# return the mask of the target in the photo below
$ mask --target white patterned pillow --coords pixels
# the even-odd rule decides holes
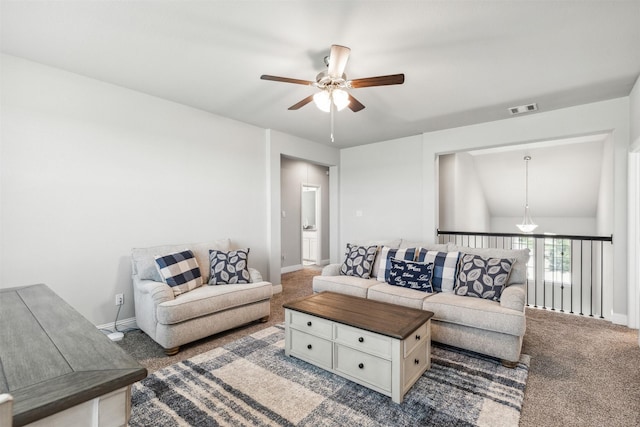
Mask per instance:
[[[448,252],[430,251],[420,248],[417,261],[427,263],[433,263],[433,269],[432,282],[435,292],[453,292],[455,285],[458,261],[460,254],[459,252]]]
[[[416,252],[416,248],[411,248],[395,249],[385,246],[382,249],[379,255],[380,259],[379,266],[376,276],[378,281],[385,282],[389,282],[389,274],[391,267],[391,259],[393,258],[410,261],[414,261]]]
[[[462,254],[460,261],[458,276],[455,289],[455,295],[468,296],[492,300],[499,301],[501,294],[507,283],[515,259],[493,258],[485,258],[479,255],[467,254]]]
[[[161,256],[154,256],[155,262],[163,282],[170,286],[175,296],[179,295],[194,289],[202,285],[202,278],[200,270],[195,257],[189,249],[183,251]]]
[[[367,279],[371,278],[371,273],[376,255],[378,246],[358,246],[347,244],[347,250],[345,254],[345,260],[342,265],[340,271],[342,275],[359,277]]]
[[[210,268],[210,274],[209,285],[232,284],[242,284],[251,283],[250,274],[248,270],[248,255],[250,248],[230,251],[209,250]]]

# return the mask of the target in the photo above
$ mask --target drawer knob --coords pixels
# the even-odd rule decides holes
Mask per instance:
[[[364,364],[363,363],[359,363],[358,367],[361,369],[365,368],[364,367]]]
[[[421,338],[421,337],[419,334],[415,336],[416,341],[417,340],[420,340]]]
[[[312,349],[312,345],[310,344],[308,344],[307,347],[310,351]]]
[[[308,321],[307,324],[307,326],[312,326],[312,322],[310,321]]]
[[[414,362],[417,366],[420,362],[419,359],[415,359]]]
[[[364,342],[364,338],[363,337],[359,337],[358,340],[360,343]]]

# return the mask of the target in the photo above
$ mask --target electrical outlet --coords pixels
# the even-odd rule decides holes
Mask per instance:
[[[115,295],[115,305],[118,306],[123,305],[124,303],[124,295],[121,293]]]

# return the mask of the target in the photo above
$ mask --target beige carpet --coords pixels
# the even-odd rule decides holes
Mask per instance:
[[[523,352],[531,356],[531,362],[520,422],[520,426],[532,427],[549,426],[640,426],[640,348],[638,344],[638,331],[618,326],[602,320],[535,309],[527,309],[527,331],[524,342]],[[271,317],[267,324],[256,323],[211,337],[182,347],[181,352],[172,357],[166,357],[160,347],[140,332],[129,332],[121,343],[124,348],[135,357],[151,372],[228,343],[264,328],[284,321],[283,302],[312,293],[311,285],[312,277],[320,272],[316,269],[306,269],[282,275],[283,292],[272,298]]]

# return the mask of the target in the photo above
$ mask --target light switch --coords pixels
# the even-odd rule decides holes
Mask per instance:
[[[282,218],[286,218],[286,213],[283,209],[282,214]]]
[[[356,210],[356,217],[362,217],[363,215],[363,211],[361,210]]]

